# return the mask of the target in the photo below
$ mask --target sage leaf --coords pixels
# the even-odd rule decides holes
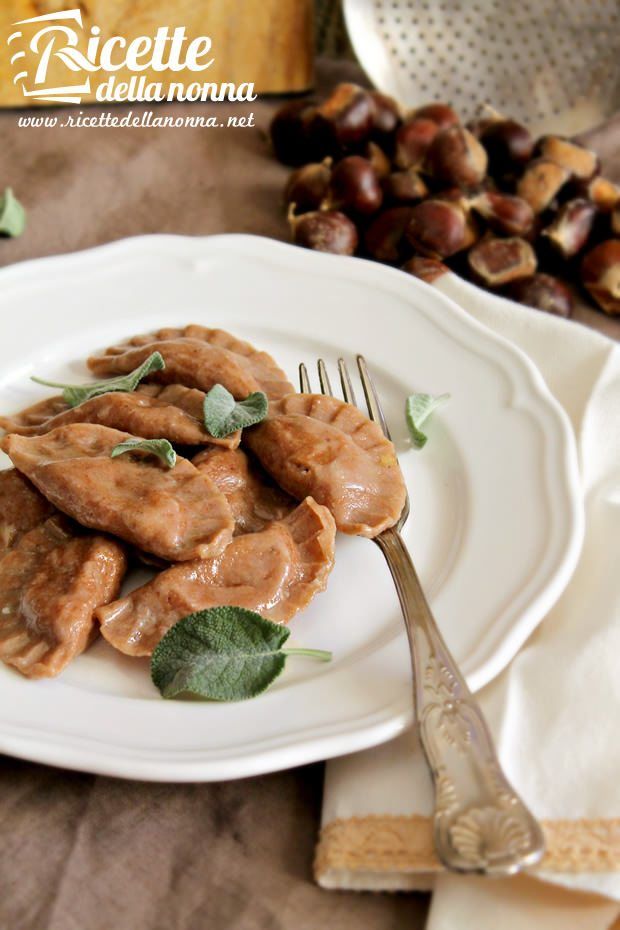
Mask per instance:
[[[164,698],[174,698],[186,693],[215,701],[237,701],[251,698],[263,692],[282,673],[288,655],[305,655],[324,661],[331,660],[331,653],[321,650],[282,648],[291,632],[285,626],[271,622],[251,610],[234,606],[221,606],[197,612],[178,621],[163,637],[154,650],[151,660],[151,674],[153,682]]]
[[[268,410],[268,397],[262,392],[253,392],[245,400],[237,402],[229,391],[220,384],[216,384],[206,395],[203,405],[203,412],[205,428],[215,438],[223,438],[238,430],[251,426],[266,418]]]
[[[165,439],[155,439],[145,440],[132,438],[124,441],[114,447],[110,454],[111,459],[117,457],[125,453],[138,451],[156,455],[169,468],[174,468],[176,461],[176,453],[169,441]]]
[[[424,423],[435,409],[449,399],[450,395],[446,394],[435,396],[424,393],[415,393],[407,398],[405,413],[407,424],[415,447],[421,449],[426,443],[428,438],[421,428]]]
[[[7,186],[0,200],[0,234],[11,237],[19,237],[24,231],[26,223],[26,211],[20,202],[15,196],[11,188]]]
[[[82,385],[71,385],[49,381],[32,375],[31,380],[39,384],[62,389],[63,400],[72,408],[78,406],[91,398],[112,392],[121,392],[130,393],[135,391],[140,382],[151,373],[165,368],[165,362],[160,352],[154,352],[137,368],[128,374],[105,380]]]

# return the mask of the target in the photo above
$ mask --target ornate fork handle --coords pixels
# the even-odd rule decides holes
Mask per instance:
[[[385,531],[374,539],[385,556],[395,583],[407,628],[414,676],[415,715],[423,748],[433,777],[435,792],[434,837],[438,856],[448,869],[502,875],[513,873],[538,861],[544,852],[544,840],[538,824],[505,777],[500,766],[486,722],[447,648],[429,608],[408,551],[398,530],[394,528]]]

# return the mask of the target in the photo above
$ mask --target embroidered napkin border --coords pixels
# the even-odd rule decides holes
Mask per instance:
[[[322,828],[317,846],[314,868],[315,879],[319,883],[330,870],[384,873],[392,872],[407,873],[421,872],[430,873],[441,871],[443,867],[435,855],[432,833],[432,819],[421,815],[401,816],[372,815],[333,820]],[[546,841],[546,853],[539,867],[543,872],[605,872],[620,871],[620,818],[608,819],[542,820]]]

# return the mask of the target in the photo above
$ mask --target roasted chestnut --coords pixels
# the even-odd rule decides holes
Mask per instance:
[[[476,138],[480,140],[483,134],[490,125],[498,120],[499,116],[490,116],[492,117],[481,115],[467,122],[465,126],[472,134]]]
[[[565,168],[550,160],[541,158],[530,162],[517,184],[516,194],[528,202],[536,215],[547,209],[570,176],[570,172]]]
[[[418,255],[414,255],[401,266],[402,270],[428,283],[433,283],[436,279],[450,270],[446,265],[437,259]]]
[[[380,141],[394,133],[396,129],[401,121],[401,114],[399,106],[393,98],[378,91],[370,91],[369,96],[372,102],[372,116],[371,133],[372,137]]]
[[[369,160],[357,155],[352,155],[343,159],[333,168],[329,191],[324,206],[360,215],[368,215],[374,213],[380,208],[383,198],[383,193],[379,179],[375,170]]]
[[[556,252],[566,259],[572,258],[584,247],[591,233],[598,212],[596,207],[591,201],[581,198],[577,198],[564,203],[550,224],[542,230],[541,234]]]
[[[596,153],[577,143],[557,136],[547,136],[540,140],[537,148],[541,156],[554,162],[565,169],[572,177],[584,181],[588,180],[598,173],[600,166],[600,161]]]
[[[278,160],[286,165],[297,166],[312,161],[317,157],[317,141],[314,137],[314,127],[317,111],[313,103],[306,99],[290,101],[277,111],[270,124],[270,136],[274,152]]]
[[[402,124],[397,131],[395,139],[394,161],[397,168],[406,169],[410,167],[419,168],[422,164],[426,154],[432,142],[439,130],[437,124],[431,120],[416,118]]]
[[[353,255],[357,248],[359,239],[357,229],[353,222],[344,214],[338,211],[315,211],[296,216],[292,207],[289,211],[289,221],[293,235],[294,242],[298,245],[314,250],[343,255]]]
[[[534,139],[526,128],[512,119],[496,118],[487,121],[485,126],[481,130],[479,138],[487,152],[489,160],[489,169],[492,175],[502,175],[513,171],[522,166],[531,158],[534,146]]]
[[[405,232],[411,219],[412,207],[402,206],[384,210],[375,217],[367,229],[364,238],[365,251],[374,259],[381,262],[394,263],[401,261],[409,251],[405,237]]]
[[[427,256],[439,258],[447,258],[471,246],[476,239],[477,231],[468,214],[459,203],[435,199],[429,199],[418,204],[412,208],[411,218],[406,234],[409,241],[415,251]]]
[[[488,161],[486,151],[479,141],[467,130],[459,125],[440,130],[433,140],[427,152],[424,164],[425,170],[437,180],[464,187],[472,187],[481,183],[485,177]]]
[[[385,178],[390,174],[391,168],[391,162],[384,150],[376,143],[371,141],[367,143],[365,150],[365,156],[371,164],[379,178]]]
[[[581,279],[585,287],[602,310],[606,313],[613,316],[620,315],[620,239],[612,239],[603,242],[587,253],[581,264]]]
[[[304,212],[318,209],[327,194],[331,178],[331,159],[326,159],[320,163],[310,163],[299,168],[292,172],[285,187],[284,194],[285,203],[294,204],[297,212]]]
[[[567,285],[556,277],[543,273],[537,273],[532,276],[516,281],[508,288],[507,295],[518,302],[561,317],[570,317],[573,307],[573,300],[571,292]]]
[[[575,277],[580,268],[584,286],[607,313],[620,314],[620,186],[599,175],[598,155],[577,142],[551,134],[534,143],[528,128],[486,106],[477,119],[463,127],[451,106],[436,101],[404,115],[394,98],[351,83],[339,84],[321,104],[307,98],[286,104],[275,116],[270,127],[274,150],[281,160],[297,168],[290,176],[284,192],[295,242],[313,249],[349,255],[359,252],[378,261],[396,265],[427,281],[447,271],[443,260],[449,260],[450,269],[528,305],[565,317],[571,314],[572,294],[564,282],[547,273]],[[572,260],[587,251],[581,266]],[[545,273],[537,272],[537,252]]]
[[[317,117],[324,129],[331,142],[344,148],[363,141],[369,137],[372,128],[375,111],[375,105],[369,91],[357,85],[350,83],[343,83],[338,85],[330,95],[317,109]]]
[[[483,239],[472,248],[467,257],[469,265],[476,278],[487,286],[492,288],[501,286],[522,278],[530,277],[535,273],[537,266],[537,260],[532,246],[525,240],[519,237],[499,238],[489,236]]]
[[[485,191],[468,200],[470,208],[484,218],[490,227],[496,231],[510,235],[527,236],[534,224],[534,213],[529,203],[520,197],[489,191]]]
[[[425,105],[415,110],[413,116],[417,119],[432,120],[440,129],[444,129],[459,123],[459,118],[455,111],[448,105],[444,103],[437,102],[431,104]]]
[[[383,179],[382,184],[386,202],[397,204],[410,204],[419,201],[429,194],[428,188],[421,176],[412,168],[404,171],[393,172]]]

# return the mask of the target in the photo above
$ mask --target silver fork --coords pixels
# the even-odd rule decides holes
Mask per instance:
[[[386,559],[396,587],[407,631],[414,678],[414,716],[435,789],[434,840],[438,857],[449,870],[507,876],[538,862],[544,853],[544,839],[539,825],[507,780],[500,766],[489,729],[478,705],[467,686],[439,631],[423,592],[410,556],[400,532],[409,514],[409,497],[397,523],[374,538]],[[370,419],[378,423],[389,440],[390,435],[380,402],[364,358],[358,355],[357,363]],[[340,357],[338,366],[344,401],[357,405],[346,362]],[[318,374],[322,394],[333,396],[325,361],[318,359]],[[301,393],[312,393],[306,366],[302,363],[299,368]]]

